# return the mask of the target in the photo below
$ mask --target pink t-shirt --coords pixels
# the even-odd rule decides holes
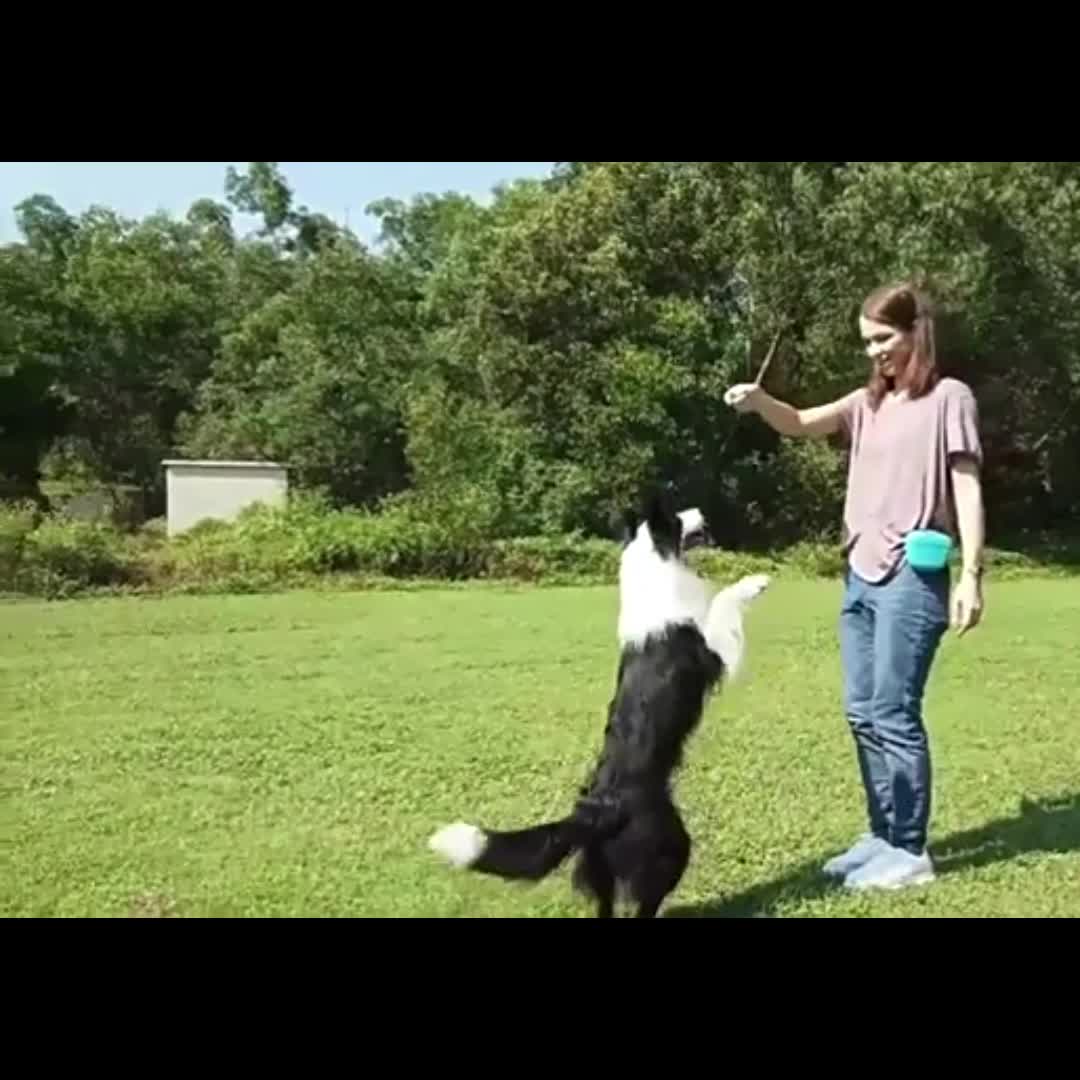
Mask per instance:
[[[950,474],[951,456],[966,453],[982,464],[977,405],[971,389],[959,380],[943,377],[930,393],[913,401],[902,395],[885,397],[875,414],[870,408],[865,387],[844,397],[840,427],[850,443],[847,496],[844,511],[844,544],[852,570],[867,581],[877,582],[888,576],[903,558],[904,535],[916,529],[938,529],[958,540]]]

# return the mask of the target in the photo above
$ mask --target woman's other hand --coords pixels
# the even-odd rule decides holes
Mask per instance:
[[[953,593],[952,601],[951,622],[960,637],[980,623],[984,606],[981,585],[978,577],[974,573],[964,572]]]

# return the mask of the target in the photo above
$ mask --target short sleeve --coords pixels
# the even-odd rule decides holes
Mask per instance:
[[[945,401],[944,424],[944,435],[946,455],[950,460],[956,455],[971,456],[981,467],[983,460],[983,455],[979,429],[979,419],[977,403],[973,393],[964,383],[954,382],[950,387]]]
[[[866,397],[866,390],[864,386],[851,392],[837,401],[838,410],[837,415],[841,434],[849,441],[853,441],[857,428],[860,412]]]

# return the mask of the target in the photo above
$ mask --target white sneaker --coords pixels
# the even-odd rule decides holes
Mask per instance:
[[[935,870],[930,856],[925,850],[917,856],[903,849],[890,847],[848,875],[844,883],[846,887],[855,890],[863,890],[875,888],[894,890],[916,885],[928,884],[935,879]]]
[[[824,864],[823,871],[826,876],[837,878],[844,878],[867,863],[876,856],[891,849],[886,841],[870,833],[865,833],[848,850],[834,857]]]

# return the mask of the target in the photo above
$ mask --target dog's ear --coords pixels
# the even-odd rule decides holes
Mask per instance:
[[[619,527],[620,540],[625,545],[631,543],[636,535],[640,521],[637,513],[631,509],[626,509],[622,516]]]
[[[680,547],[683,530],[682,520],[673,510],[670,495],[666,490],[658,490],[651,494],[646,502],[646,521],[654,543],[658,550],[677,551]]]
[[[647,491],[642,503],[642,512],[645,519],[650,525],[662,526],[665,518],[671,514],[670,501],[663,489],[655,488]]]

